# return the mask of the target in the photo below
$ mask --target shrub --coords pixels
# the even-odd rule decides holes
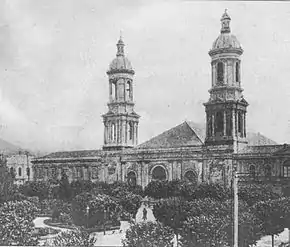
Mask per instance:
[[[89,227],[100,226],[106,221],[110,220],[114,222],[118,222],[118,217],[121,211],[121,207],[117,200],[113,200],[110,196],[103,194],[95,195],[88,193],[82,193],[75,198],[72,203],[72,217],[75,224],[80,226],[84,226],[88,225]],[[89,215],[87,215],[86,209],[89,205]]]
[[[126,211],[134,217],[135,217],[141,205],[142,201],[142,197],[139,195],[134,194],[131,192],[122,192],[124,193],[119,193],[117,197],[118,200],[123,209]]]
[[[25,195],[25,196],[30,197],[36,196],[41,200],[47,199],[49,194],[49,185],[47,182],[43,181],[33,181],[31,182],[27,182],[23,185],[20,188],[20,192]]]
[[[48,240],[45,244],[45,246],[53,246],[72,247],[77,247],[81,246],[88,247],[94,247],[97,240],[98,239],[94,236],[90,236],[90,234],[82,229],[71,231],[66,231],[62,232],[51,241]]]
[[[265,185],[251,184],[253,185],[248,185],[242,186],[239,190],[239,198],[244,201],[250,206],[252,206],[256,203],[263,201],[277,199],[281,196],[273,191],[273,187],[270,185]]]
[[[54,208],[52,214],[52,220],[55,221],[59,220],[60,214],[60,210],[59,212],[58,208]]]
[[[232,200],[224,201],[214,200],[210,198],[204,198],[206,199],[195,200],[190,202],[190,206],[188,211],[186,220],[183,225],[181,233],[183,246],[203,246],[207,244],[210,246],[231,246],[233,239],[233,228],[232,221],[233,223],[232,212],[233,204]],[[255,244],[260,239],[262,232],[261,223],[250,210],[247,204],[240,202],[239,205],[239,246],[247,246]]]
[[[9,202],[5,203],[0,209],[0,245],[22,245],[26,246],[35,245],[38,243],[38,238],[35,236],[33,236],[34,228],[33,219],[37,216],[38,210],[35,205],[28,201],[16,201],[14,202]]]
[[[126,231],[126,235],[124,240],[122,240],[122,243],[124,247],[145,247],[149,246],[154,247],[171,247],[172,245],[173,235],[174,237],[173,231],[168,227],[164,226],[160,223],[156,222],[149,222],[151,221],[144,223],[132,224],[130,228]]]
[[[71,225],[73,224],[73,220],[70,214],[65,213],[61,213],[59,217],[59,221],[66,224]]]

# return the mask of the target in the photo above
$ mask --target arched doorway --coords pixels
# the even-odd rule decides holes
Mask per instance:
[[[191,170],[188,171],[187,170],[184,176],[186,182],[195,184],[197,181],[197,177],[195,172]]]
[[[157,166],[153,168],[152,173],[152,179],[155,180],[166,180],[166,173],[165,169],[161,166]]]
[[[133,187],[136,186],[137,177],[135,172],[131,171],[127,174],[127,181],[130,187],[131,186]]]
[[[249,168],[249,173],[250,177],[255,178],[256,174],[255,166],[253,165],[252,164]]]

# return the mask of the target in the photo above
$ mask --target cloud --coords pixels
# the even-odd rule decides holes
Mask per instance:
[[[101,115],[107,111],[108,91],[108,79],[106,73],[109,64],[116,54],[116,43],[121,28],[126,45],[125,51],[132,63],[136,72],[134,83],[134,97],[136,104],[136,112],[141,115],[139,131],[140,141],[144,141],[156,134],[176,125],[186,119],[198,122],[204,121],[204,107],[202,103],[208,99],[208,90],[211,84],[210,59],[207,53],[220,30],[220,17],[226,7],[230,10],[232,29],[242,43],[245,51],[242,60],[242,84],[245,89],[244,94],[250,105],[248,109],[248,120],[249,126],[278,141],[290,141],[289,121],[290,117],[282,106],[290,104],[289,85],[286,78],[290,77],[288,59],[290,55],[289,16],[284,4],[239,2],[146,1],[132,1],[118,0],[104,1],[86,0],[82,1],[72,0],[55,1],[39,0],[0,1],[0,86],[2,93],[0,104],[0,116],[7,127],[2,133],[2,137],[26,146],[52,150],[98,148],[103,143],[103,125]],[[247,18],[243,15],[247,11]]]

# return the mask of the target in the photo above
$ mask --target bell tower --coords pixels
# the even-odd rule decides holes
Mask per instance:
[[[243,54],[243,50],[237,38],[231,33],[230,24],[231,19],[226,10],[221,19],[221,29],[220,34],[213,44],[212,48],[209,52],[211,59],[211,64],[212,84],[209,91],[210,95],[208,102],[204,104],[206,113],[206,136],[205,145],[232,145],[233,149],[236,151],[241,148],[247,143],[246,138],[246,111],[248,104],[242,94],[243,90],[241,86],[241,55]]]
[[[104,141],[103,150],[120,150],[133,147],[138,144],[138,131],[139,115],[135,113],[134,109],[133,94],[133,77],[135,73],[130,62],[124,53],[124,43],[121,37],[117,43],[117,51],[116,58],[111,63],[107,74],[109,78],[109,93],[108,112],[102,116],[104,124]]]

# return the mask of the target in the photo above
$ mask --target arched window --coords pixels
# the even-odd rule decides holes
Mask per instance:
[[[161,166],[157,166],[153,169],[152,174],[152,179],[155,180],[166,180],[166,173],[165,169]]]
[[[10,167],[10,174],[14,179],[15,177],[15,171],[13,167]]]
[[[224,121],[223,116],[223,112],[220,111],[216,113],[216,132],[223,132],[223,127],[224,123],[223,119]]]
[[[112,81],[111,82],[111,96],[113,100],[116,100],[117,98],[117,83]]]
[[[184,176],[186,181],[190,183],[196,183],[197,181],[197,177],[194,171],[190,170],[191,171],[187,171]]]
[[[253,165],[252,164],[249,168],[249,170],[250,176],[254,178],[256,175],[255,166]]]
[[[129,122],[128,128],[129,132],[129,140],[133,140],[134,130],[134,126],[133,122]]]
[[[22,168],[20,166],[18,169],[18,176],[21,177],[22,175]]]
[[[272,170],[270,165],[267,165],[265,168],[265,177],[269,178],[269,176],[270,178],[272,174]]]
[[[136,186],[137,176],[136,178],[136,173],[132,171],[130,171],[127,175],[127,181],[130,187],[131,186],[133,187]]]
[[[242,113],[240,112],[238,112],[238,132],[241,133],[242,133],[242,129],[243,123]]]
[[[234,72],[236,72],[235,76],[236,78],[236,82],[239,82],[240,80],[240,66],[239,62],[236,62],[236,71]]]
[[[217,67],[217,80],[219,83],[223,83],[224,81],[224,64],[222,62],[218,62]]]
[[[283,176],[286,177],[290,177],[290,160],[286,161],[283,165]]]
[[[130,81],[127,81],[126,84],[126,100],[131,100],[131,85]]]
[[[113,142],[114,141],[116,140],[116,127],[115,123],[112,123],[111,128],[111,132],[112,138],[111,136]]]
[[[212,136],[212,116],[210,115],[208,115],[208,135],[211,136]]]

